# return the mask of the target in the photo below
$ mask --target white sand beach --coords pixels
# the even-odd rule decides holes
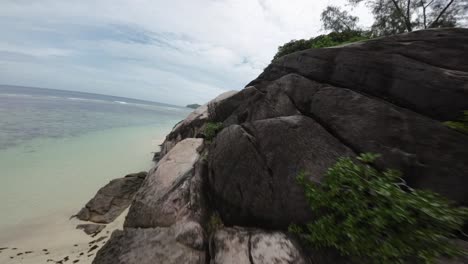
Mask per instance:
[[[92,237],[77,229],[76,225],[88,223],[69,216],[75,215],[94,195],[97,191],[112,179],[122,177],[129,173],[149,170],[153,164],[151,151],[156,151],[171,127],[161,127],[150,126],[144,127],[121,128],[91,133],[76,137],[56,140],[46,140],[31,143],[32,152],[26,152],[21,147],[0,151],[0,167],[2,167],[2,183],[0,187],[0,264],[78,263],[91,263],[96,253],[109,238],[113,230],[121,228],[125,219],[126,211],[96,236]]]
[[[116,229],[121,229],[127,212],[127,210],[112,223],[107,225],[105,229],[93,237],[81,230],[75,229],[78,224],[88,223],[75,219],[68,219],[68,213],[54,215],[41,219],[37,219],[32,223],[20,225],[13,229],[2,234],[2,240],[0,240],[0,248],[5,248],[0,251],[0,263],[5,264],[28,264],[51,263],[91,263],[96,253],[104,244],[109,238],[112,232]]]

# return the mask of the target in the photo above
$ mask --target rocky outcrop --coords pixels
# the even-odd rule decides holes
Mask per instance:
[[[205,252],[188,247],[176,240],[176,232],[175,228],[147,228],[143,229],[137,228],[126,228],[122,231],[118,230],[113,233],[110,239],[97,254],[93,263],[106,264],[150,264],[159,263],[178,264],[182,263],[193,264],[205,264]]]
[[[206,207],[203,197],[202,175],[204,171],[203,162],[200,158],[200,153],[203,147],[203,139],[188,138],[179,142],[160,160],[155,168],[151,170],[137,194],[130,208],[124,224],[124,230],[115,232],[102,250],[98,254],[94,263],[152,263],[156,260],[160,263],[176,264],[181,263],[204,263],[206,253],[204,249],[206,242],[205,232],[202,226],[206,218]]]
[[[402,171],[407,182],[412,187],[435,191],[461,204],[468,205],[468,136],[444,126],[441,121],[457,119],[461,110],[468,110],[468,67],[464,59],[468,57],[468,29],[441,29],[421,31],[328,49],[313,49],[294,53],[274,61],[260,76],[241,91],[228,93],[197,109],[184,120],[175,126],[162,145],[157,162],[135,197],[122,231],[115,232],[107,243],[99,252],[94,263],[257,263],[349,263],[348,259],[331,249],[305,247],[286,232],[289,223],[304,223],[311,220],[318,212],[311,212],[302,189],[296,182],[297,175],[303,173],[310,180],[319,185],[327,169],[341,157],[353,157],[362,152],[380,153],[382,157],[376,164],[376,168],[390,168]],[[203,131],[208,122],[221,122],[224,128],[214,137],[205,143]],[[448,260],[440,259],[440,263],[465,263],[465,258]],[[222,220],[224,227],[212,226]],[[218,213],[221,220],[213,219]]]
[[[456,119],[461,110],[468,109],[468,75],[465,62],[459,58],[468,56],[465,42],[468,32],[465,28],[416,32],[332,49],[313,49],[291,54],[273,62],[260,76],[241,92],[219,103],[213,114],[214,121],[223,123],[230,132],[232,124],[247,127],[259,121],[267,122],[270,118],[298,115],[309,118],[341,144],[356,153],[371,152],[383,154],[376,166],[382,168],[387,167],[401,170],[410,186],[434,191],[462,204],[468,204],[468,194],[465,190],[468,183],[468,137],[443,125],[440,120]],[[271,191],[271,187],[253,190],[251,186],[240,184],[236,194],[227,199],[217,179],[227,179],[224,172],[211,170],[210,181],[216,196],[221,198],[218,205],[224,219],[235,224],[244,224],[255,219],[249,212],[239,219],[223,209],[239,206],[239,193],[244,197],[266,195]],[[258,181],[267,177],[254,177],[250,174],[245,174],[246,168],[243,161],[231,166],[228,175],[242,175],[236,178],[236,183]],[[219,144],[230,147],[230,142],[244,142],[245,132],[227,137],[221,132],[213,143],[213,152],[217,151]],[[303,158],[285,156],[277,167],[301,169],[296,166],[298,161],[307,160],[306,154]],[[272,128],[269,133],[262,134],[254,140],[276,142],[285,135]],[[281,154],[288,143],[284,143],[272,154],[256,148],[258,156],[270,157]],[[214,167],[228,162],[216,154],[210,161]],[[243,148],[237,155],[229,154],[229,160],[242,160],[247,149]],[[304,140],[317,135],[306,132],[292,134],[299,139]],[[327,155],[308,162],[327,165]],[[270,171],[267,167],[256,175],[268,175]],[[245,210],[250,207],[254,203],[248,202],[240,206]],[[310,180],[317,180],[316,172],[310,171]],[[289,172],[290,183],[285,186],[294,184],[294,177]],[[452,65],[440,61],[442,55]],[[427,50],[432,50],[431,55],[426,56]]]
[[[96,235],[102,231],[106,226],[105,225],[93,224],[80,224],[75,228],[83,230],[86,234],[91,235]]]
[[[237,93],[237,91],[229,91],[220,95],[206,104],[201,106],[189,114],[187,118],[175,125],[172,131],[167,136],[165,140],[161,146],[160,156],[164,156],[166,154],[180,141],[186,138],[203,138],[204,136],[202,132],[204,128],[204,126],[208,120],[209,112],[216,107],[218,103],[228,98]]]
[[[130,174],[122,178],[114,179],[105,186],[101,188],[91,200],[80,211],[76,216],[79,219],[85,221],[89,221],[97,223],[109,223],[115,220],[131,203],[135,194],[140,187],[147,174],[146,172],[142,172],[138,173]]]
[[[218,134],[209,151],[209,183],[212,189],[213,202],[225,221],[229,225],[258,226],[273,228],[286,228],[292,222],[304,222],[311,219],[312,215],[305,199],[303,189],[297,184],[295,179],[300,172],[306,172],[312,180],[319,182],[328,168],[334,164],[339,157],[354,155],[353,151],[345,146],[341,142],[326,131],[319,123],[308,117],[300,115],[264,119],[238,125],[231,125]]]
[[[193,211],[194,207],[201,208],[196,204],[202,202],[194,196],[199,190],[193,192],[189,189],[196,187],[201,179],[197,172],[196,164],[200,157],[199,153],[203,145],[203,139],[188,138],[180,142],[160,160],[157,168],[148,176],[143,185],[137,194],[127,216],[125,223],[126,227],[144,228],[151,227],[168,227],[188,217],[193,217],[200,221],[201,212]]]
[[[223,228],[215,233],[210,245],[211,261],[210,263],[215,264],[268,264],[272,263],[279,264],[303,264],[308,263],[303,254],[299,251],[295,241],[290,238],[285,234],[281,232],[268,232],[257,229],[231,228]]]
[[[402,34],[387,38],[381,38],[341,47],[324,49],[311,49],[290,54],[272,62],[258,78],[248,85],[254,86],[263,91],[263,87],[271,82],[290,73],[295,73],[315,81],[349,89],[362,93],[368,94],[393,104],[437,120],[453,120],[457,118],[461,111],[468,109],[466,82],[468,81],[468,66],[465,59],[468,55],[468,29],[434,29]]]

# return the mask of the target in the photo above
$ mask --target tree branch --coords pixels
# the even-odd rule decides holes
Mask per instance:
[[[410,8],[411,0],[408,0],[407,3],[407,13],[406,15],[408,26],[409,24],[410,30],[408,31],[412,31],[412,27],[410,21]]]
[[[400,14],[401,18],[402,18],[404,23],[405,23],[406,28],[410,33],[412,30],[412,29],[408,19],[405,16],[405,15],[401,9],[396,1],[397,0],[392,0],[393,3],[396,9]]]
[[[435,0],[431,0],[426,6],[425,4],[425,8],[429,7],[434,1]]]
[[[426,9],[427,5],[426,7],[424,0],[421,0],[421,6],[423,9],[423,21],[424,29],[427,29],[427,24]]]
[[[447,10],[454,1],[455,0],[451,0],[441,12],[438,16],[431,24],[429,27],[430,28],[432,28],[438,21]]]

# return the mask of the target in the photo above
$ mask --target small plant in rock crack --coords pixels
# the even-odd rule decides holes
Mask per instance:
[[[207,141],[212,141],[218,132],[220,132],[223,128],[223,124],[220,122],[215,123],[211,122],[209,122],[205,124],[204,132],[203,133]]]
[[[300,173],[297,178],[299,184],[303,186],[308,203],[317,216],[313,221],[304,225],[291,225],[289,230],[297,234],[312,246],[334,248],[342,254],[359,263],[433,263],[438,257],[445,256],[451,257],[466,254],[453,243],[454,233],[461,230],[463,224],[468,218],[468,208],[456,207],[452,202],[430,191],[416,190],[408,187],[401,178],[401,173],[394,170],[379,171],[371,165],[379,155],[369,154],[361,154],[358,158],[359,162],[354,161],[350,158],[342,158],[333,166],[329,169],[319,185],[306,180],[306,173]]]
[[[468,134],[468,110],[467,110],[463,112],[463,114],[464,116],[457,121],[447,121],[443,123],[446,126],[450,128],[466,134]]]
[[[218,212],[216,212],[216,211],[212,213],[208,221],[207,226],[207,231],[209,235],[213,234],[214,233],[218,230],[224,226],[224,224]]]

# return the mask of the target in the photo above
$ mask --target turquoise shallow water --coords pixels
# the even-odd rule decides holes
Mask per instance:
[[[158,150],[158,146],[175,124],[189,113],[188,109],[158,105],[135,104],[109,101],[69,99],[63,97],[41,96],[2,94],[0,89],[0,213],[0,237],[3,230],[20,226],[35,219],[65,211],[70,212],[78,211],[97,190],[111,179],[124,176],[125,174],[149,169],[152,165],[152,152]]]

